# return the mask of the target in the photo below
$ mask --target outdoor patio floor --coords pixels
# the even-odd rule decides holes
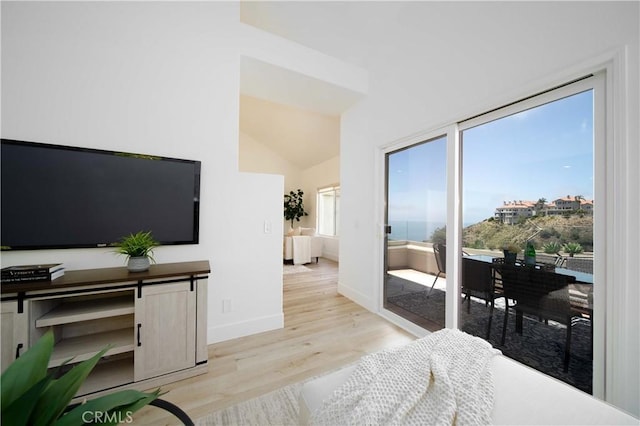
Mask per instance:
[[[583,320],[574,325],[572,331],[571,358],[568,373],[563,371],[563,355],[566,332],[566,326],[551,321],[547,324],[537,318],[525,318],[524,330],[522,335],[515,333],[515,314],[510,309],[505,345],[501,344],[505,305],[505,298],[500,298],[495,300],[495,307],[491,323],[489,342],[508,356],[534,368],[568,383],[586,392],[591,393],[592,372],[592,353],[589,320]],[[435,331],[444,327],[445,317],[446,278],[439,277],[432,292],[426,297],[436,276],[411,269],[389,271],[385,291],[386,296],[385,305],[386,309],[430,331]],[[460,328],[467,333],[486,339],[490,310],[483,299],[472,298],[470,307],[466,301],[460,306]]]

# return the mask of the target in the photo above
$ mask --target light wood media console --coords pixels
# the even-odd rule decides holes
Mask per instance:
[[[69,271],[57,280],[14,284],[2,283],[1,321],[2,371],[49,329],[53,329],[56,341],[49,367],[56,368],[73,356],[71,364],[87,359],[106,346],[111,347],[92,372],[74,400],[107,393],[115,389],[132,388],[144,390],[207,372],[208,367],[207,338],[207,282],[210,269],[208,260],[152,265],[148,271],[131,273],[124,267]]]

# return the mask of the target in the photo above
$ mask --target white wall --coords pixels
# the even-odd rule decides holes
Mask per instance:
[[[178,6],[174,3],[160,3],[149,6],[127,3],[34,3],[2,2],[2,137],[96,148],[155,154],[202,161],[201,226],[201,244],[195,246],[161,247],[156,252],[158,261],[202,258],[217,263],[215,252],[216,238],[229,239],[220,216],[219,196],[232,197],[237,188],[220,185],[223,176],[237,173],[237,95],[238,86],[237,59],[225,41],[215,35],[233,31],[237,8],[232,5],[192,5]],[[3,263],[56,260],[65,262],[69,269],[122,265],[124,259],[115,257],[106,250],[92,249],[2,253]]]
[[[209,298],[209,324],[210,342],[222,341],[242,336],[282,327],[284,323],[282,311],[282,206],[280,200],[283,184],[283,177],[278,175],[241,173],[234,177],[234,193],[228,198],[230,206],[225,205],[223,225],[231,229],[227,238],[218,242],[217,250],[227,252],[224,256],[218,252],[215,256],[224,257],[224,264],[217,267],[212,263],[213,279],[209,282],[214,296]],[[222,304],[225,299],[231,300],[231,312],[222,313]],[[264,233],[265,221],[272,228],[270,233]]]
[[[161,247],[154,253],[158,262],[206,259],[211,263],[208,341],[212,342],[253,332],[282,327],[280,251],[281,243],[281,206],[279,199],[283,184],[281,177],[249,176],[238,173],[239,48],[234,44],[240,29],[237,3],[122,3],[82,2],[60,3],[2,2],[2,137],[202,160],[200,245]],[[87,249],[2,253],[2,265],[43,262],[64,262],[69,270],[123,265],[124,260],[103,249]],[[222,315],[222,299],[231,299],[232,312]],[[273,223],[272,234],[264,234],[264,220]]]
[[[628,85],[622,92],[613,90],[624,115],[617,118],[615,132],[618,155],[608,164],[616,169],[616,222],[628,232],[610,234],[618,256],[610,260],[612,298],[620,303],[611,312],[617,337],[609,337],[607,399],[639,416],[640,384],[640,356],[638,263],[630,257],[637,256],[637,242],[640,237],[638,218],[639,157],[638,100],[640,75],[638,71],[639,33],[639,4],[635,2],[548,2],[536,3],[514,2],[416,2],[403,4],[379,3],[376,8],[354,5],[365,19],[381,18],[375,14],[392,17],[384,29],[387,39],[369,59],[369,96],[342,116],[341,152],[342,218],[339,285],[341,291],[373,310],[378,310],[381,266],[378,251],[382,243],[381,223],[382,201],[375,184],[382,172],[376,158],[378,148],[420,131],[428,131],[486,111],[589,72],[589,66],[620,51],[624,55],[616,85],[622,82]]]
[[[247,172],[282,175],[284,178],[284,185],[283,194],[280,194],[280,199],[285,192],[296,189],[302,179],[302,170],[298,167],[285,159],[276,152],[241,130],[240,133],[239,156],[240,156],[239,163],[240,171]]]
[[[245,133],[240,132],[240,171],[282,175],[284,179],[284,194],[291,190],[302,189],[305,194],[304,199],[305,209],[310,215],[302,218],[299,222],[295,222],[294,226],[316,227],[316,211],[317,207],[316,192],[318,188],[340,183],[340,160],[338,156],[306,169],[301,169],[283,158],[277,153]],[[339,238],[326,237],[324,242],[323,249],[323,257],[337,261],[339,256]],[[291,222],[283,221],[284,233],[288,230]]]
[[[296,189],[300,187],[300,183],[302,179],[302,170],[294,164],[284,158],[264,144],[245,133],[241,131],[240,136],[239,150],[240,156],[239,166],[241,171],[254,173],[278,175],[283,178],[283,188],[277,196],[280,206],[281,225],[282,233],[288,232],[291,223],[283,218],[282,207],[283,198],[284,194]],[[302,218],[298,225],[307,227],[307,222],[306,218]],[[280,247],[278,252],[282,252],[282,247]]]
[[[333,86],[348,87],[362,72],[311,50],[247,27],[239,22],[239,4],[231,2],[2,2],[2,138],[8,138],[199,160],[202,164],[201,187],[200,245],[158,247],[154,256],[159,263],[205,259],[210,261],[208,343],[282,327],[282,198],[284,183],[282,176],[239,173],[238,169],[240,58],[257,54],[261,60],[300,72],[316,66],[315,79],[327,78]],[[103,248],[2,252],[2,265],[56,262],[64,262],[69,270],[124,265],[124,259]],[[231,312],[222,314],[222,302],[231,299]],[[271,226],[271,233],[264,233],[265,222]]]

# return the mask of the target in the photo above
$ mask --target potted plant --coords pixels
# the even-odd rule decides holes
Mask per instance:
[[[47,366],[54,348],[54,336],[51,330],[46,333],[28,350],[8,366],[1,376],[1,424],[22,425],[82,425],[88,423],[115,424],[131,419],[131,413],[155,401],[160,396],[160,389],[147,393],[131,390],[120,391],[93,399],[76,406],[69,406],[70,402],[96,364],[109,348],[105,348],[90,358],[78,364],[59,378],[55,378]],[[99,419],[111,419],[104,422]]]
[[[152,236],[150,231],[146,232],[140,231],[135,234],[131,234],[125,237],[123,237],[117,245],[117,253],[127,256],[128,261],[127,266],[128,270],[132,272],[139,272],[148,270],[150,266],[150,261],[156,262],[152,255],[153,253],[153,249],[159,244]]]
[[[291,222],[291,228],[293,228],[293,220],[300,221],[300,217],[309,215],[304,211],[303,200],[303,191],[298,188],[296,192],[292,191],[284,195],[284,217]]]
[[[504,257],[505,263],[510,264],[515,264],[517,256],[517,254],[519,251],[519,247],[514,244],[510,244],[506,246],[505,246],[503,250]]]

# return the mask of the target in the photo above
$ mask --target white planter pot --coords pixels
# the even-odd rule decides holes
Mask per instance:
[[[127,264],[127,267],[130,272],[140,272],[148,270],[150,266],[150,261],[148,257],[130,257]]]

